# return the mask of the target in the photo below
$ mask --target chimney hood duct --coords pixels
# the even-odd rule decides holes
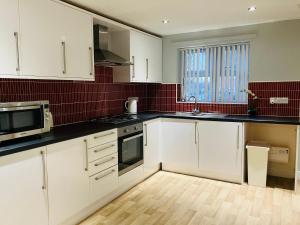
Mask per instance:
[[[116,66],[128,66],[133,64],[129,61],[123,58],[108,50],[107,51],[108,46],[107,42],[108,36],[107,38],[108,28],[100,25],[95,25],[93,26],[94,38],[94,61],[95,65],[100,65],[109,67]]]

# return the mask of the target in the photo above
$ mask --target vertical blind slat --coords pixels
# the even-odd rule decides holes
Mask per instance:
[[[230,88],[230,100],[231,102],[235,102],[235,92],[236,94],[234,83],[235,78],[234,77],[235,61],[235,53],[236,55],[235,47],[237,46],[233,45],[232,47],[231,56],[232,57],[231,64],[230,73],[231,71],[230,80],[231,83]]]

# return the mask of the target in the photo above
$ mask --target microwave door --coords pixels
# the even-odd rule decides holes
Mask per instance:
[[[1,135],[5,134],[9,134],[26,131],[32,130],[41,129],[44,127],[44,122],[43,113],[41,113],[41,107],[32,107],[28,108],[24,107],[19,107],[23,109],[21,110],[14,110],[0,111],[0,131]]]

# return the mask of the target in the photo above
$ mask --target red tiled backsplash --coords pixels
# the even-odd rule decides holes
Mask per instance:
[[[127,98],[131,96],[135,96],[139,97],[138,111],[146,111],[148,105],[147,98],[147,84],[113,84],[113,73],[112,68],[96,67],[95,70],[96,75],[95,82],[81,81],[68,81],[38,80],[0,79],[0,102],[24,101],[45,100],[50,100],[50,109],[53,114],[54,120],[54,124],[58,125],[83,121],[98,117],[122,114],[124,111],[124,104]]]
[[[257,115],[268,116],[295,117],[299,117],[300,97],[300,81],[296,81],[294,82],[255,82],[249,83],[249,89],[253,91],[259,98],[257,102]],[[148,110],[165,112],[186,111],[191,111],[194,106],[190,103],[176,103],[177,98],[176,94],[180,92],[180,85],[177,85],[178,90],[176,91],[176,84],[170,84],[162,85],[160,84],[153,84],[148,86]],[[201,111],[208,112],[218,112],[227,114],[246,115],[248,106],[244,104],[215,104],[199,103],[198,105]],[[289,104],[279,104],[273,105],[269,103],[269,97],[289,97]]]
[[[124,111],[124,104],[127,98],[131,96],[139,97],[138,112],[149,111],[170,112],[183,111],[191,111],[194,105],[190,103],[177,103],[176,88],[176,84],[117,84],[113,83],[113,73],[112,68],[96,67],[96,78],[95,82],[81,81],[64,81],[42,80],[0,79],[0,102],[22,101],[45,100],[49,100],[54,119],[54,124],[58,125],[88,120],[92,118],[122,114]],[[249,84],[249,88],[260,98],[257,104],[258,115],[266,115],[295,117],[299,117],[300,95],[300,81],[295,82],[254,82]],[[247,114],[247,105],[243,104],[209,104],[199,103],[200,110],[206,112],[214,111],[229,114],[236,114],[243,115]],[[289,97],[289,104],[272,105],[268,102],[270,97]],[[181,88],[178,84],[177,88]]]

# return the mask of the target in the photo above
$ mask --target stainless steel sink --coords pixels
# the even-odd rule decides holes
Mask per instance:
[[[215,113],[203,112],[199,113],[191,112],[176,112],[175,115],[178,116],[196,117],[209,118],[222,118],[228,116],[225,114]]]

